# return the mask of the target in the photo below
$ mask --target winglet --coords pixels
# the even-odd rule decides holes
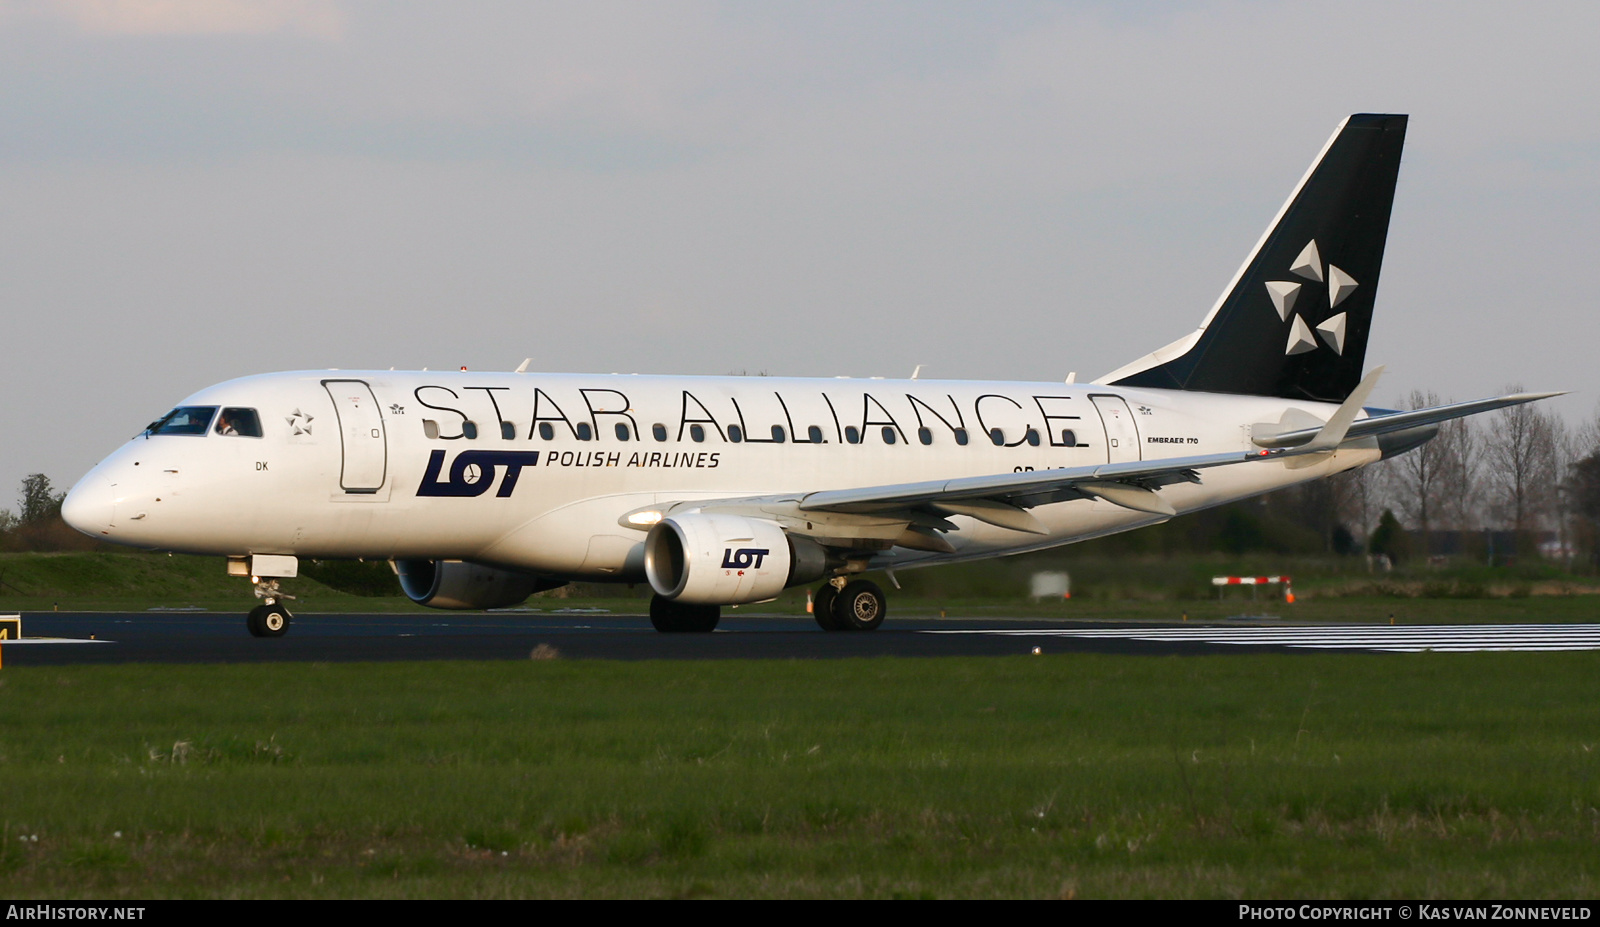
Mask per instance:
[[[1342,442],[1357,414],[1362,408],[1386,368],[1380,364],[1366,375],[1310,442],[1294,450],[1295,455],[1336,450]]]

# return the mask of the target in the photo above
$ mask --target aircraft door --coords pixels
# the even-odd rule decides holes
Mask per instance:
[[[324,380],[323,384],[332,399],[339,422],[342,452],[341,487],[346,493],[361,494],[378,493],[386,478],[387,448],[384,424],[380,409],[369,385],[362,380]]]
[[[1099,412],[1107,438],[1108,463],[1116,463],[1141,460],[1142,456],[1137,429],[1131,412],[1123,397],[1112,395],[1095,395],[1090,397]]]

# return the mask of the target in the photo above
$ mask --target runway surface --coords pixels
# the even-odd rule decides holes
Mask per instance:
[[[1254,625],[1125,625],[1041,619],[893,619],[873,633],[824,633],[807,616],[726,615],[716,634],[666,635],[656,633],[645,616],[577,611],[562,613],[297,615],[286,638],[257,640],[246,632],[242,615],[197,612],[87,613],[25,613],[21,641],[0,641],[0,660],[7,666],[107,663],[222,663],[276,661],[318,662],[525,659],[541,644],[564,657],[610,659],[805,659],[867,657],[987,656],[1079,652],[1162,655],[1258,652],[1453,652],[1491,650],[1600,650],[1600,624],[1565,624],[1418,626],[1359,625],[1309,626],[1276,621]]]

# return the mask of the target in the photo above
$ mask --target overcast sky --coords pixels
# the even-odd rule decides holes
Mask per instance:
[[[1390,366],[1378,397],[1389,403],[1417,387],[1461,400],[1494,394],[1508,383],[1577,392],[1553,405],[1572,423],[1593,416],[1599,394],[1594,296],[1600,214],[1600,4],[887,2],[347,2],[343,0],[0,0],[0,436],[0,506],[11,506],[23,475],[43,470],[62,487],[191,391],[234,376],[288,368],[455,367],[590,372],[899,376],[1050,379],[1098,376],[1186,333],[1198,323],[1339,120],[1354,111],[1412,114],[1367,364]]]

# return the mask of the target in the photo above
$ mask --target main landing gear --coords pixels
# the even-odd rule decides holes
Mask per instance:
[[[650,615],[652,624],[659,633],[707,633],[715,630],[720,618],[720,607],[716,605],[693,605],[655,595],[651,598]]]
[[[843,577],[835,577],[813,594],[812,609],[814,618],[824,631],[871,631],[881,625],[887,614],[886,599],[880,587],[867,580],[845,581]]]
[[[255,578],[254,583],[256,596],[263,599],[263,603],[252,609],[247,616],[247,628],[252,636],[274,638],[283,636],[287,633],[293,617],[281,600],[294,597],[280,591],[278,579],[266,578]]]

